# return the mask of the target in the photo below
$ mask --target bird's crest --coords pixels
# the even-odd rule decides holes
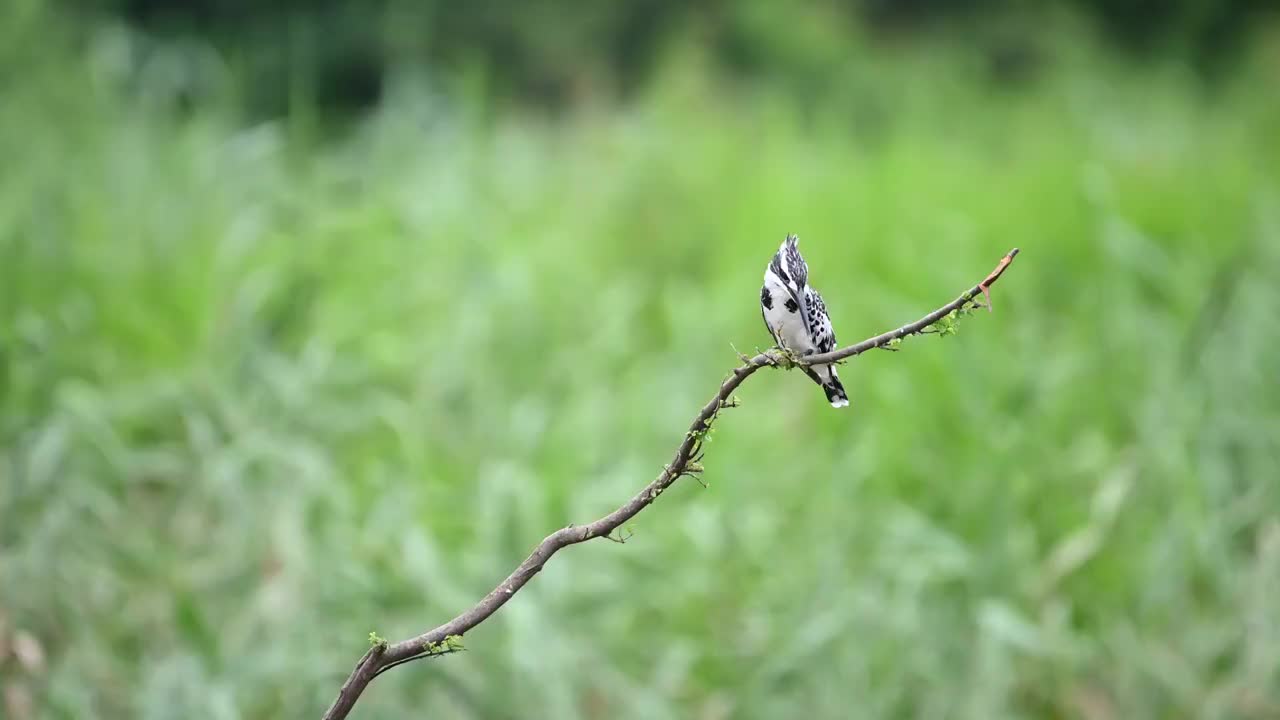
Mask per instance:
[[[807,284],[807,265],[798,251],[798,236],[789,233],[770,262],[770,269],[788,288],[795,295],[800,295]]]
[[[794,234],[788,234],[782,244],[778,253],[781,257],[785,268],[793,280],[797,291],[801,291],[807,284],[808,268],[798,249],[798,236]]]

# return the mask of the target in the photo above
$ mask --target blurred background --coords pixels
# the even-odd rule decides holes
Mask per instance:
[[[469,652],[399,668],[371,685],[352,717],[531,718],[1280,718],[1280,21],[1262,2],[946,0],[563,2],[8,0],[0,10],[0,714],[7,718],[318,718],[374,633],[399,640],[450,619],[493,587],[550,531],[609,512],[653,478],[737,356],[769,342],[757,306],[762,270],[784,235],[795,231],[845,344],[915,319],[978,281],[1011,246],[1024,252],[994,291],[995,311],[965,320],[954,337],[926,337],[856,359],[841,372],[854,405],[837,413],[800,373],[759,372],[708,445],[706,488],[685,480],[634,521],[626,545],[595,541],[560,554],[517,598],[465,640]]]

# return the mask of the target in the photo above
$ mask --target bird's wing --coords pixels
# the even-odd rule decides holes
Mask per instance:
[[[811,288],[807,288],[805,293],[809,296],[807,305],[813,312],[811,323],[812,332],[811,336],[818,353],[824,353],[835,349],[837,343],[833,327],[825,306],[825,302],[817,291]]]

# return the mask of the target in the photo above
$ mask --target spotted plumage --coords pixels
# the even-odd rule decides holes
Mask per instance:
[[[808,285],[808,268],[798,250],[798,236],[788,235],[766,268],[761,295],[761,308],[766,327],[778,345],[801,355],[827,352],[836,348],[836,338],[825,304],[818,292]],[[835,364],[807,366],[803,372],[822,387],[831,405],[838,408],[848,406],[847,395],[838,377]]]

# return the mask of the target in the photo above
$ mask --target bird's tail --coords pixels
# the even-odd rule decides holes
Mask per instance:
[[[839,379],[835,378],[831,383],[822,385],[823,389],[830,404],[835,408],[841,408],[849,406],[849,401],[846,393]]]
[[[838,376],[834,365],[824,365],[805,369],[810,378],[822,388],[829,403],[835,408],[848,407],[849,401],[846,392]]]

